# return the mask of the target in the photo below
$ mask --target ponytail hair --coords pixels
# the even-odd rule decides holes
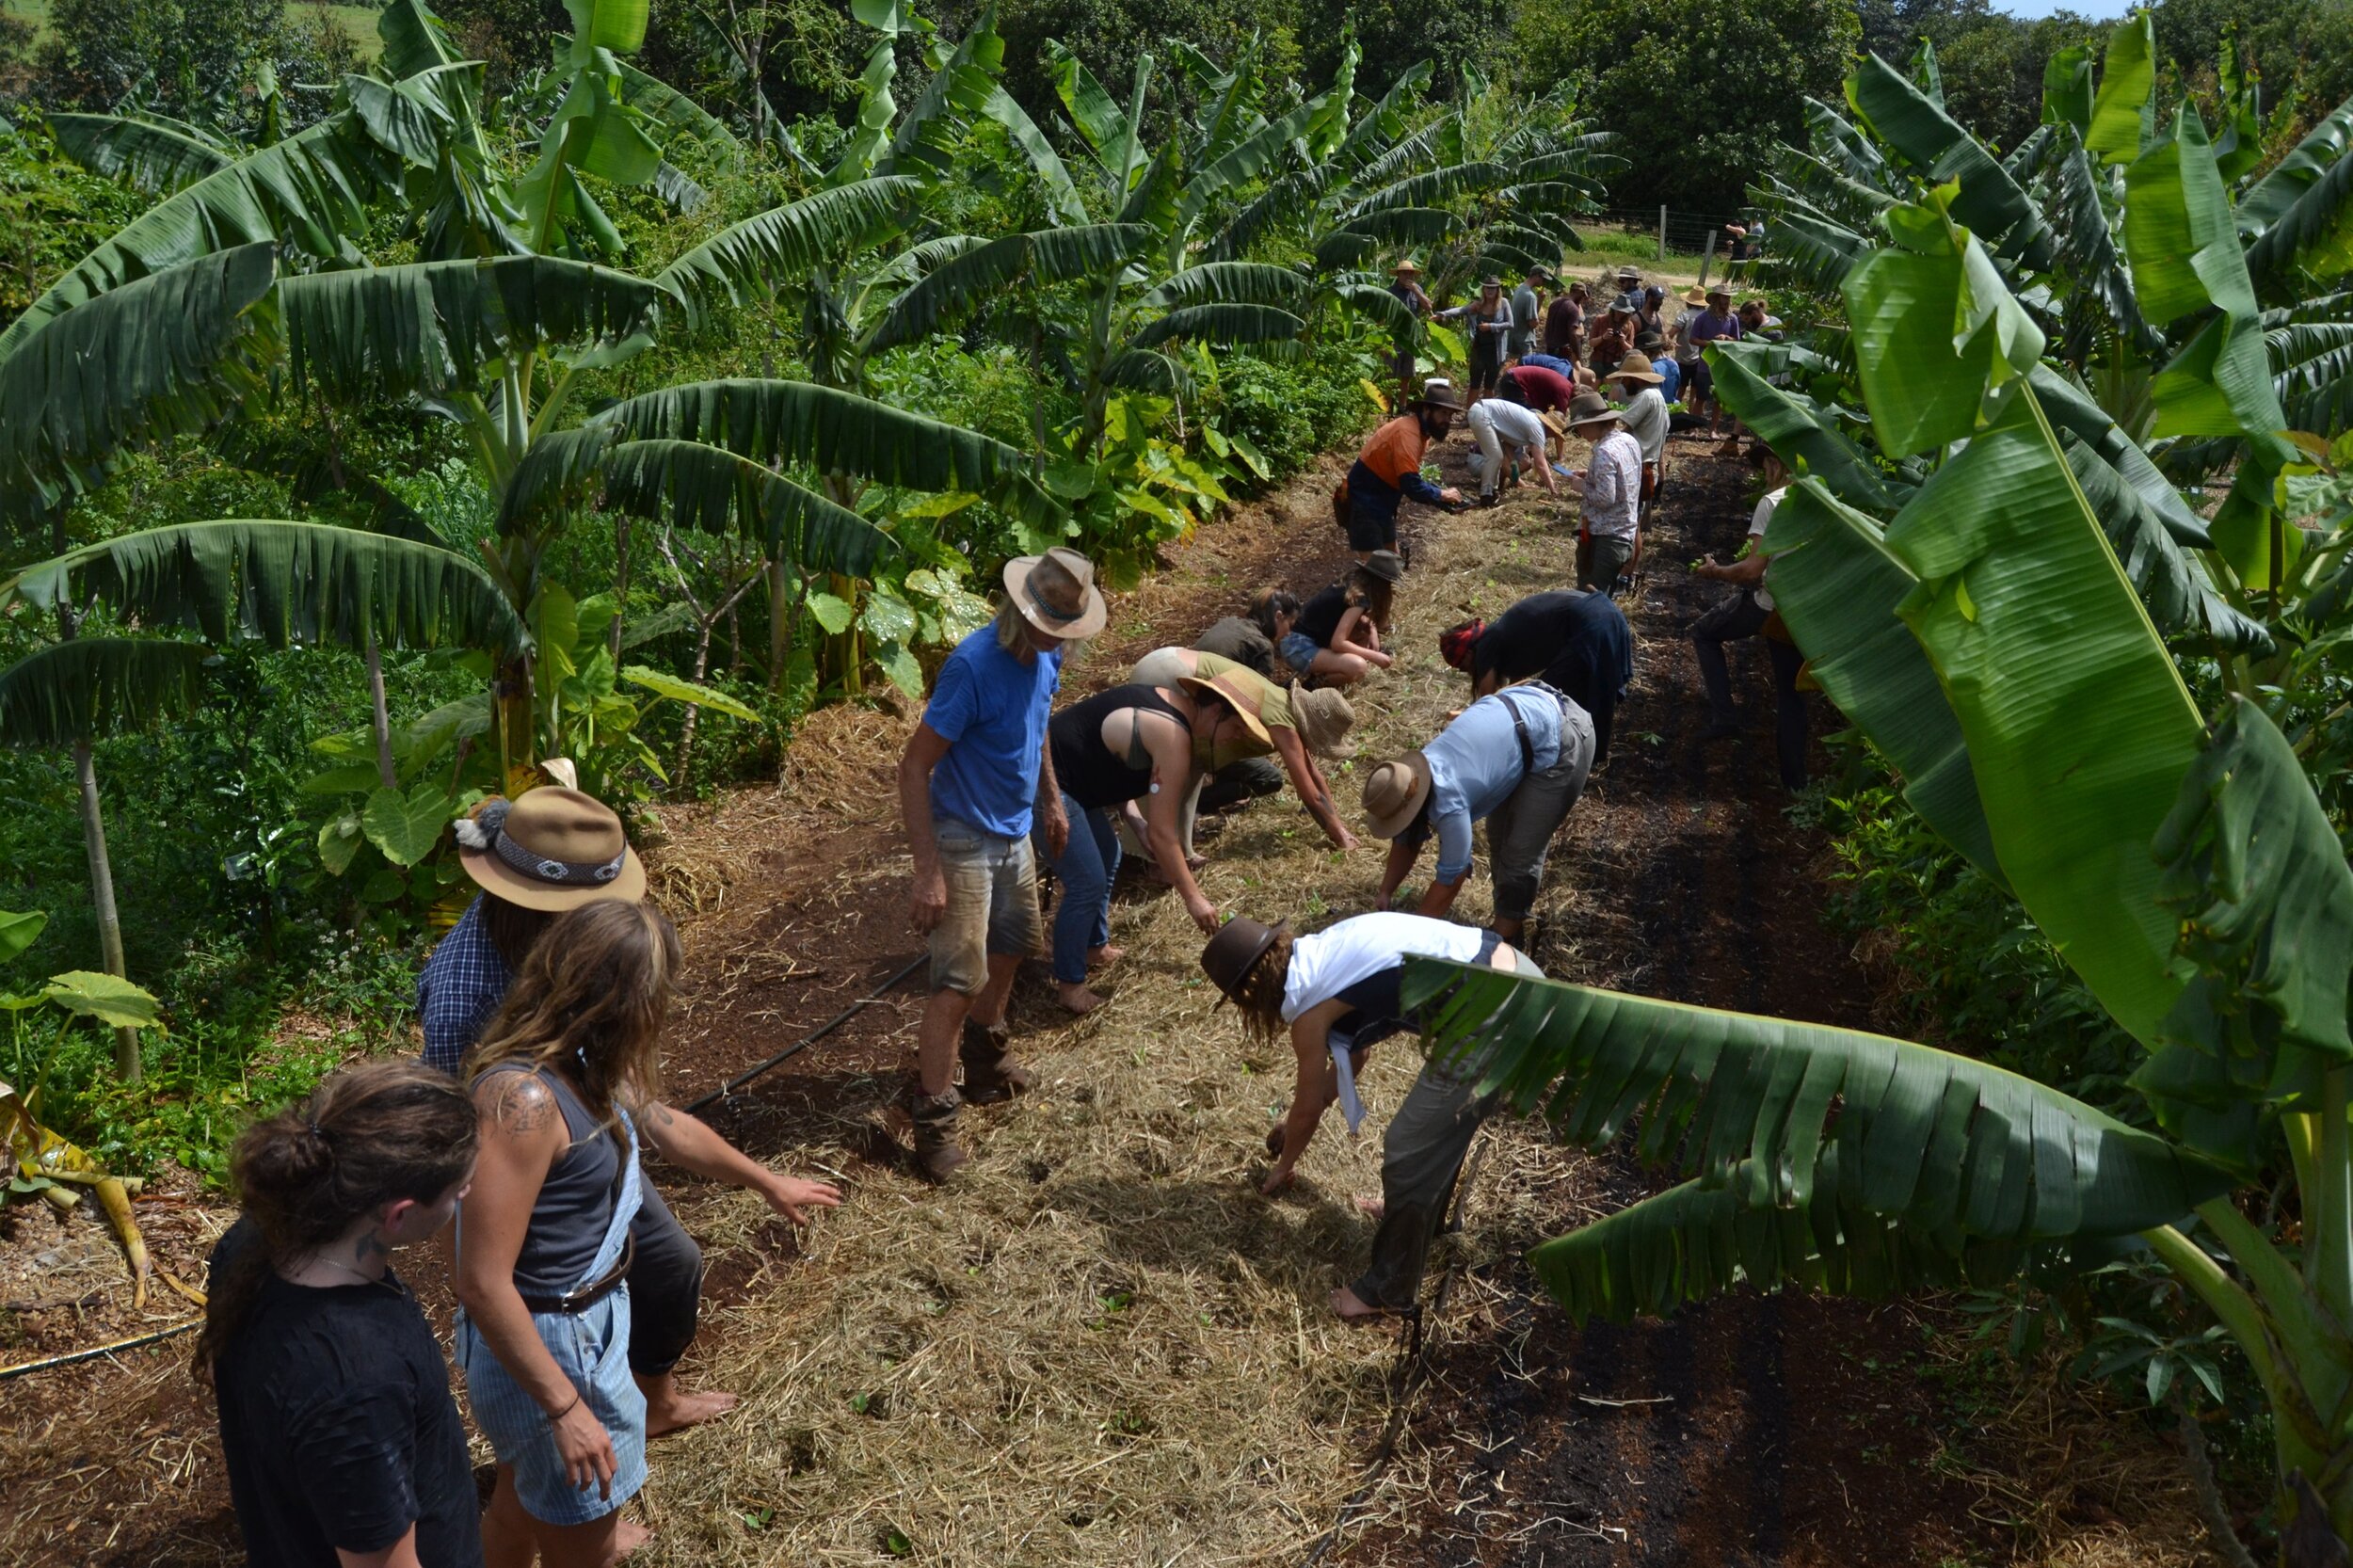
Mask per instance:
[[[250,1314],[267,1274],[340,1238],[360,1219],[401,1200],[431,1203],[468,1176],[477,1150],[477,1114],[465,1090],[448,1075],[414,1061],[376,1061],[347,1068],[323,1080],[307,1099],[248,1128],[234,1145],[230,1172],[246,1214],[259,1230],[259,1241],[231,1257],[224,1275],[212,1281],[192,1371],[203,1383]]]

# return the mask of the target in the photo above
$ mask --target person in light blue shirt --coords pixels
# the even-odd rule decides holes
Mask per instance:
[[[1532,909],[1548,847],[1584,787],[1594,755],[1594,733],[1589,714],[1567,696],[1538,680],[1507,688],[1473,702],[1432,742],[1406,758],[1383,762],[1368,776],[1363,799],[1372,833],[1392,841],[1380,893],[1385,907],[1410,872],[1425,841],[1434,835],[1438,844],[1433,882],[1417,907],[1422,916],[1442,917],[1449,911],[1471,870],[1474,824],[1487,820],[1494,886],[1493,930],[1506,941],[1517,940]]]

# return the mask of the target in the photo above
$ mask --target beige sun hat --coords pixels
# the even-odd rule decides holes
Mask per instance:
[[[1042,631],[1064,640],[1085,639],[1101,631],[1108,620],[1107,605],[1094,583],[1094,567],[1083,554],[1058,546],[1038,556],[1021,556],[1007,562],[1001,578],[1012,601],[1027,620]]]
[[[461,868],[480,888],[504,901],[533,910],[558,912],[600,901],[634,903],[645,896],[647,882],[644,867],[627,840],[621,819],[609,806],[576,789],[549,785],[532,789],[511,801],[502,797],[488,798],[456,826]]]
[[[1191,690],[1211,692],[1225,701],[1241,718],[1246,728],[1260,744],[1273,748],[1273,741],[1269,729],[1257,712],[1259,695],[1248,689],[1247,683],[1234,678],[1241,672],[1225,671],[1212,677],[1203,677],[1197,674],[1179,677],[1178,685]]]
[[[1354,756],[1359,747],[1348,738],[1356,719],[1353,710],[1340,692],[1331,689],[1309,689],[1294,680],[1289,690],[1293,725],[1309,752],[1321,759],[1339,760]]]
[[[1413,822],[1432,791],[1432,775],[1425,755],[1417,750],[1403,758],[1383,762],[1369,772],[1363,788],[1363,806],[1370,831],[1376,837],[1392,840],[1403,832]]]
[[[1664,377],[1654,370],[1650,358],[1637,349],[1628,352],[1617,368],[1605,378],[1613,381],[1628,381],[1653,385],[1663,384]]]
[[[1708,294],[1698,286],[1694,285],[1687,290],[1679,296],[1686,305],[1703,307],[1707,303]]]

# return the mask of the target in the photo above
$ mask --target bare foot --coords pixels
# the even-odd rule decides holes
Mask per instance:
[[[1091,969],[1107,967],[1118,963],[1125,955],[1125,949],[1115,946],[1107,945],[1090,950],[1086,958],[1087,968]]]
[[[1359,1196],[1353,1200],[1354,1206],[1360,1213],[1375,1219],[1384,1218],[1385,1213],[1385,1198],[1370,1196]]]
[[[1366,1304],[1350,1288],[1344,1287],[1334,1291],[1329,1300],[1331,1309],[1342,1321],[1352,1323],[1369,1322],[1385,1315],[1382,1310]]]
[[[613,1544],[613,1552],[607,1562],[618,1562],[652,1540],[652,1532],[646,1527],[625,1519],[616,1527]]]
[[[738,1395],[714,1389],[690,1393],[677,1388],[674,1378],[661,1380],[668,1387],[648,1391],[647,1433],[648,1439],[717,1418],[733,1409],[738,1402]]]
[[[1075,1016],[1084,1016],[1104,1004],[1105,999],[1081,984],[1059,984],[1058,999],[1063,1007]]]

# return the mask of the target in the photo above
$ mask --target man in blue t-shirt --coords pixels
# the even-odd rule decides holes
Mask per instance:
[[[1492,929],[1506,941],[1517,941],[1532,910],[1549,844],[1580,794],[1593,764],[1595,746],[1592,719],[1574,699],[1539,680],[1481,696],[1419,751],[1378,765],[1367,777],[1362,798],[1373,835],[1393,840],[1381,885],[1380,903],[1386,907],[1433,833],[1438,841],[1436,871],[1415,912],[1434,918],[1448,915],[1472,868],[1474,825],[1487,820],[1494,896]]]
[[[1040,924],[1031,838],[1033,809],[1050,850],[1058,855],[1068,829],[1047,745],[1047,723],[1066,644],[1094,636],[1108,614],[1085,556],[1061,548],[1009,562],[1002,574],[1007,598],[993,623],[966,636],[942,665],[925,713],[901,759],[897,780],[914,863],[910,907],[914,926],[930,938],[930,995],[920,1032],[917,1081],[909,1095],[918,1159],[933,1178],[946,1178],[967,1159],[953,1139],[959,1104],[1008,1099],[1028,1085],[1028,1074],[1008,1061],[1004,1017],[1009,990],[1020,960],[1039,949]],[[966,1078],[961,1097],[952,1080],[959,1033]]]

